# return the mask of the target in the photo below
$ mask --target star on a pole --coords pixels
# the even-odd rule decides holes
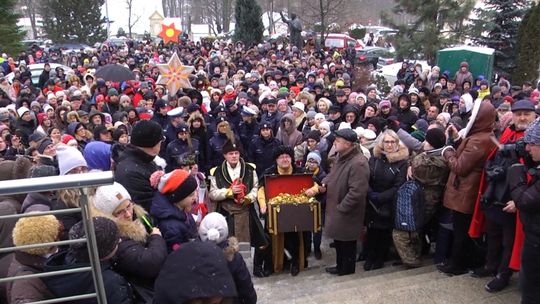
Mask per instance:
[[[167,64],[158,64],[157,67],[160,72],[160,76],[158,77],[157,84],[162,84],[166,86],[168,90],[170,95],[175,95],[179,89],[184,88],[192,88],[189,77],[194,70],[194,66],[184,66],[180,60],[176,52],[175,52]]]
[[[175,28],[174,22],[173,24],[172,22],[169,26],[162,24],[162,30],[159,35],[164,41],[164,44],[168,44],[167,43],[172,41],[177,43],[179,42],[178,37],[181,33],[182,31]]]

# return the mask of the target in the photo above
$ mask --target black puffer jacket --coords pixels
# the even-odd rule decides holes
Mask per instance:
[[[194,154],[198,156],[197,159],[200,160],[199,153],[200,149],[200,145],[199,140],[195,139],[191,139],[191,148],[187,140],[180,139],[176,139],[168,144],[166,150],[165,154],[167,162],[167,172],[169,172],[180,167],[181,162],[181,157],[185,156],[185,154]],[[201,167],[201,162],[198,162],[199,167]]]
[[[90,293],[95,293],[92,273],[87,271],[57,276],[46,277],[42,279],[52,293],[57,297],[64,297]],[[132,289],[128,282],[121,276],[112,270],[109,262],[102,262],[101,267],[107,302],[111,303],[126,304],[133,303],[133,294]],[[44,268],[45,271],[56,271],[81,267],[89,267],[90,263],[76,261],[73,256],[69,251],[62,251],[50,257],[47,261]],[[76,301],[79,304],[93,304],[98,302],[95,298]]]
[[[118,246],[118,250],[113,261],[113,269],[125,277],[130,282],[153,290],[154,281],[157,277],[168,254],[165,240],[159,235],[148,235],[142,223],[138,218],[132,221],[119,220],[115,218],[111,219],[116,223],[120,233],[121,241]],[[140,206],[134,205],[134,212],[139,218],[146,214]]]
[[[383,153],[382,149],[378,146],[374,146],[373,156],[369,159],[370,177],[368,196],[369,202],[366,208],[366,222],[368,226],[379,229],[391,229],[393,226],[393,218],[392,209],[396,193],[400,186],[406,181],[408,150],[404,145],[400,145],[398,151],[393,153]],[[374,207],[380,211],[377,213]]]
[[[156,190],[150,185],[149,177],[152,173],[158,170],[158,166],[153,162],[154,158],[153,156],[147,154],[140,149],[132,145],[127,145],[125,151],[120,155],[115,174],[115,181],[116,181],[124,186],[131,196],[132,200],[143,207],[148,212],[149,212],[152,199]]]
[[[232,275],[236,285],[238,296],[234,301],[234,303],[243,304],[253,304],[257,303],[257,295],[252,282],[250,273],[241,254],[238,251],[238,241],[234,236],[225,241],[217,245],[224,250],[224,253],[228,263],[228,267]]]
[[[515,203],[520,212],[520,217],[525,235],[525,242],[534,246],[540,246],[540,167],[537,166],[534,170],[535,174],[533,178],[530,182],[527,182],[527,170],[525,166],[521,165],[515,165],[507,169],[507,177],[512,199]]]
[[[398,121],[400,122],[400,127],[409,133],[413,132],[412,126],[413,126],[418,118],[415,113],[411,111],[409,107],[405,109],[398,109],[397,114]]]

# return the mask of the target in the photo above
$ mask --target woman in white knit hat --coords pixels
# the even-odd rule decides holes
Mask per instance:
[[[113,184],[98,187],[91,199],[93,215],[106,217],[114,221],[118,228],[121,240],[116,255],[115,269],[129,281],[140,295],[146,298],[152,296],[154,281],[167,257],[167,247],[159,229],[153,226],[149,217],[142,207],[133,202],[128,192],[121,184],[114,182]]]
[[[213,242],[223,249],[226,258],[228,262],[228,267],[234,279],[237,290],[238,298],[240,303],[257,303],[257,295],[252,283],[249,271],[240,253],[239,254],[238,240],[234,237],[227,238],[228,236],[228,227],[227,222],[224,216],[217,212],[213,212],[208,214],[202,221],[198,229],[199,238],[204,242]]]

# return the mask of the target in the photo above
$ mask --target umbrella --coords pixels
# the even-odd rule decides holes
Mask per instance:
[[[121,65],[115,64],[108,64],[98,69],[95,74],[95,78],[102,78],[106,81],[121,82],[119,83],[129,80],[135,80],[135,75],[132,71],[125,67]]]

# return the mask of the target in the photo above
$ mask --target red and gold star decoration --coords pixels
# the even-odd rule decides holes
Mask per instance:
[[[160,72],[160,76],[158,77],[157,84],[162,84],[166,86],[170,95],[175,95],[179,89],[184,88],[192,88],[189,77],[194,70],[194,66],[184,66],[180,60],[176,52],[175,52],[167,64],[158,64],[157,66]]]
[[[162,30],[159,35],[163,40],[165,45],[166,44],[171,41],[177,43],[179,42],[178,37],[182,32],[181,30],[176,29],[174,23],[171,23],[169,26],[162,24]]]

